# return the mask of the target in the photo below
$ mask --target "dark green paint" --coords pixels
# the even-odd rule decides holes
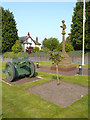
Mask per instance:
[[[8,62],[10,63],[10,65],[6,63],[5,70],[6,78],[10,81],[14,80],[15,78],[19,78],[18,77],[23,75],[31,77],[34,75],[35,71],[35,67],[34,63],[27,58],[25,57],[21,59],[15,58],[15,56],[12,60],[12,63]],[[14,68],[15,69],[12,69],[12,65]],[[14,74],[16,75],[13,75]],[[13,77],[14,76],[16,77]]]

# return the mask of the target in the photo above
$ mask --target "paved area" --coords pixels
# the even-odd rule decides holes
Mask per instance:
[[[55,70],[51,70],[51,67],[47,66],[39,66],[41,67],[37,69],[36,67],[37,72],[38,71],[40,71],[52,73],[56,73],[56,71]],[[78,68],[75,70],[66,72],[60,71],[59,70],[59,74],[63,75],[67,75],[72,76],[78,74],[79,70]],[[90,75],[90,69],[84,68],[82,68],[82,75]]]
[[[13,81],[11,82],[6,79],[7,78],[2,78],[2,80],[0,81],[2,81],[9,85],[14,86],[20,85],[26,83],[38,80],[41,78],[39,77],[33,77],[31,78],[27,77],[29,78],[24,78],[16,80],[17,81]]]
[[[40,97],[52,102],[55,104],[59,105],[63,107],[66,107],[70,105],[76,101],[80,99],[86,94],[88,93],[88,87],[84,87],[79,85],[74,84],[61,81],[59,86],[57,86],[57,82],[58,81],[54,80],[53,81],[40,85],[35,86],[31,88],[27,88],[28,91],[35,94]]]

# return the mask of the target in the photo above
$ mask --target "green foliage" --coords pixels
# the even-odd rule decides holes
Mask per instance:
[[[50,55],[49,60],[55,61],[53,62],[56,63],[58,65],[62,58],[59,52],[50,52]]]
[[[51,51],[46,47],[41,47],[43,48],[39,51],[47,52]]]
[[[33,47],[35,48],[31,51],[34,52],[38,52],[39,51],[39,47]]]
[[[86,2],[86,17],[85,30],[85,49],[90,49],[90,1],[88,2]]]
[[[66,53],[71,57],[82,57],[82,50],[76,50],[78,51],[72,51]],[[85,51],[84,55],[88,57],[90,53],[89,51]]]
[[[21,41],[20,40],[16,40],[15,44],[12,46],[12,50],[14,53],[23,52],[23,48],[21,44]]]
[[[56,67],[57,79],[57,85],[61,84],[59,83],[59,79],[58,70],[58,65],[59,63],[62,59],[62,57],[59,52],[50,52],[50,55],[49,60],[55,61],[53,62],[56,63]]]
[[[70,51],[74,51],[74,49],[72,45],[65,42],[65,50],[66,52]],[[57,48],[58,51],[62,51],[62,43],[60,43]]]
[[[26,52],[20,52],[20,55],[17,57],[49,57],[49,52],[44,52],[38,51],[40,52],[34,52],[36,53],[32,52],[33,53],[29,54]],[[81,57],[82,55],[82,51],[78,50],[80,51],[72,51],[66,53],[71,57]],[[17,55],[18,54],[13,53],[13,54],[12,56],[12,52],[5,52],[4,54],[3,52],[3,57],[13,57]],[[89,56],[87,55],[90,54],[90,52],[85,52],[85,56]]]
[[[38,71],[37,70],[37,74],[42,77],[43,75],[43,78],[39,80],[33,82],[29,82],[24,84],[12,87],[13,86],[8,85],[1,81],[3,83],[0,83],[1,84],[3,85],[3,103],[2,101],[3,107],[3,119],[6,118],[41,118],[60,118],[80,118],[78,119],[87,118],[88,116],[88,96],[86,95],[82,98],[79,100],[78,100],[71,105],[67,107],[64,108],[60,106],[54,104],[37,96],[33,94],[29,91],[26,91],[26,88],[30,88],[37,85],[43,84],[52,80],[52,77],[56,75],[54,74],[49,73]],[[81,85],[88,86],[88,76],[83,76],[83,75],[81,76],[60,76],[60,77],[62,81],[71,82],[75,84],[79,84]],[[3,68],[5,67],[4,60],[2,64],[4,66]]]
[[[7,52],[3,53],[3,57],[15,57],[13,56],[22,57],[49,57],[49,53],[45,52],[39,52],[41,51],[37,52],[33,52],[29,54],[26,52],[20,52],[19,56],[16,55],[19,55],[13,52]]]
[[[72,44],[70,38],[70,37],[69,35],[66,39],[66,43],[68,44]]]
[[[57,47],[59,43],[60,42],[56,39],[58,38],[50,38],[48,39],[44,39],[43,42],[43,47],[47,47],[48,49],[52,51],[57,48]]]
[[[4,8],[1,8],[2,12],[2,52],[11,51],[12,46],[16,43],[15,42],[18,38],[17,32],[15,19],[14,18],[13,13],[8,10],[4,10]]]
[[[4,54],[3,52],[3,57],[20,57],[20,52],[16,53],[12,52],[5,52]]]
[[[83,3],[82,2],[78,2],[77,1],[76,6],[74,9],[74,15],[72,17],[72,23],[74,24],[71,24],[71,32],[70,39],[75,50],[81,50],[82,49],[83,37]],[[90,32],[89,34],[90,29],[89,24],[90,26],[90,1],[88,2],[86,2],[86,16],[85,31],[85,49],[89,49],[89,46],[88,46],[90,42]]]
[[[2,11],[0,6],[0,54],[2,51]]]

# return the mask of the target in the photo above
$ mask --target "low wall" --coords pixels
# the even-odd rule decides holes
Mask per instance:
[[[71,66],[73,67],[61,68],[63,67],[58,67],[58,70],[61,71],[66,72],[76,70],[78,68],[75,66]],[[56,66],[51,66],[51,70],[55,70],[54,71],[56,70]]]

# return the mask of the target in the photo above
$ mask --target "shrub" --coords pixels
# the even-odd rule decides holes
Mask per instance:
[[[45,52],[49,52],[50,51],[47,47],[43,47],[40,51]]]
[[[39,47],[35,47],[32,51],[34,52],[38,52],[39,51]]]
[[[3,57],[19,57],[20,56],[20,52],[16,53],[12,52],[5,52],[4,54],[3,52]]]
[[[74,51],[74,49],[72,45],[65,42],[65,50],[66,52],[70,51]],[[57,48],[58,51],[62,51],[62,43],[60,43]]]
[[[21,52],[23,52],[23,48],[21,44],[21,41],[20,40],[16,40],[15,44],[12,46],[12,52],[16,53]]]
[[[30,46],[26,48],[26,52],[31,53],[33,49],[34,48]]]

